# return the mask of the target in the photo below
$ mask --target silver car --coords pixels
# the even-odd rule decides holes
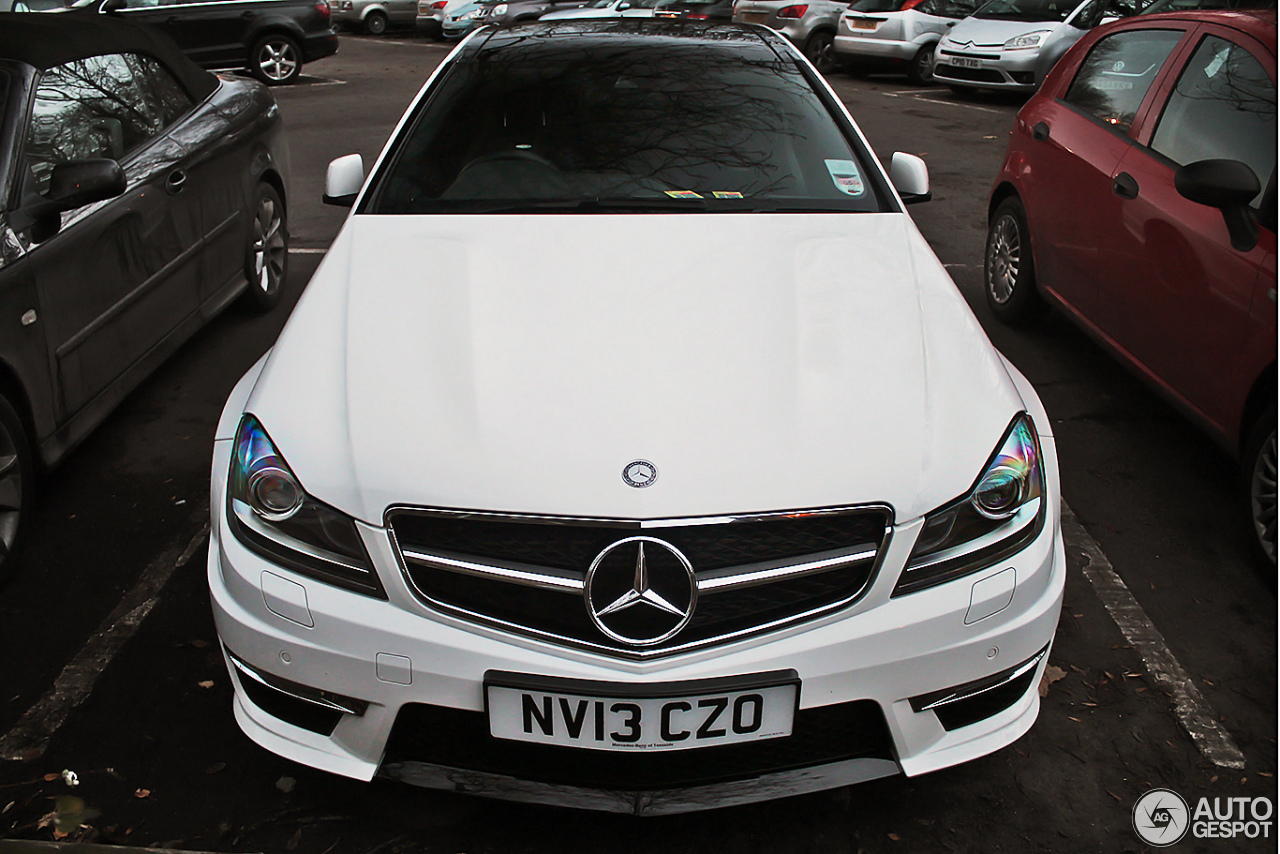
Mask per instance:
[[[390,25],[409,25],[414,23],[418,5],[417,0],[332,0],[331,4],[333,24],[350,29],[361,30],[367,33],[377,35],[384,33]]]
[[[978,0],[919,0],[913,5],[907,0],[857,0],[841,18],[833,46],[838,61],[843,64],[890,63],[905,67],[909,81],[919,84],[931,82],[935,50],[942,37],[962,19],[973,13],[979,4]]]
[[[548,21],[644,17],[653,17],[655,8],[663,0],[596,0],[587,6],[579,8],[550,12],[541,16],[538,20]]]
[[[811,0],[807,3],[796,3],[791,0],[740,0],[735,5],[732,20],[736,23],[760,24],[779,32],[800,48],[817,69],[824,73],[836,69],[836,63],[832,48],[840,15],[848,8],[848,3],[829,0]]]
[[[972,15],[959,23],[940,41],[935,57],[934,78],[957,89],[1002,89],[1035,92],[1058,59],[1090,29],[1101,23],[1134,14],[1136,10],[1132,0],[990,0]]]

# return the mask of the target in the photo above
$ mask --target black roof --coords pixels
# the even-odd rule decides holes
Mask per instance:
[[[709,54],[727,52],[742,60],[761,62],[791,61],[792,57],[773,43],[782,37],[762,28],[733,24],[691,22],[641,18],[595,20],[591,19],[528,23],[493,29],[469,42],[467,54],[485,54],[496,51],[512,56],[553,55],[575,50],[628,49],[690,50]]]
[[[78,59],[109,53],[135,53],[153,56],[167,66],[193,97],[202,98],[218,86],[216,78],[190,61],[171,39],[156,30],[87,10],[43,13],[0,13],[0,60],[13,60],[43,70]]]

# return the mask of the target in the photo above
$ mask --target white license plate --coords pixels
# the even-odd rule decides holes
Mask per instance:
[[[851,29],[872,30],[876,29],[879,22],[865,19],[854,18],[850,18],[845,20],[847,20]]]
[[[768,17],[768,13],[760,12],[743,12],[743,23],[756,24],[766,24]]]
[[[976,69],[983,67],[981,60],[959,57],[947,57],[947,63],[957,67]]]
[[[609,696],[604,692],[579,694],[486,684],[491,736],[503,739],[611,751],[669,751],[790,736],[798,694],[798,682],[736,690],[696,692],[681,696]]]

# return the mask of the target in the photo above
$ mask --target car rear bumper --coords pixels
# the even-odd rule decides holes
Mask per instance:
[[[914,57],[920,46],[916,43],[882,38],[866,37],[841,34],[834,37],[833,50],[838,55],[853,57],[908,61]]]
[[[312,34],[304,36],[300,45],[303,55],[304,62],[312,62],[336,54],[339,44],[339,38],[336,30],[330,29],[322,33]]]

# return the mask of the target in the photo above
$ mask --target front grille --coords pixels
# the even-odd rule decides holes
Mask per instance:
[[[797,711],[791,736],[754,742],[654,753],[613,752],[521,742],[492,738],[485,714],[422,704],[405,704],[398,715],[386,749],[383,768],[406,762],[419,762],[546,783],[625,791],[661,789],[717,783],[855,758],[893,759],[891,740],[881,709],[874,701],[864,700]]]
[[[944,49],[939,51],[940,55],[962,58],[989,60],[998,60],[1002,58],[999,54],[966,53],[947,50]]]
[[[645,522],[544,517],[512,517],[478,513],[398,509],[387,516],[411,586],[427,604],[454,614],[547,639],[633,657],[661,655],[810,618],[851,603],[866,590],[891,519],[885,508],[857,508],[729,519]],[[599,554],[620,540],[640,535],[668,542],[686,556],[698,580],[698,600],[687,626],[669,639],[641,648],[607,636],[589,618],[582,592],[587,571]],[[644,619],[663,620],[661,612],[634,609],[631,637],[645,635]],[[738,572],[763,568],[774,572],[766,581],[750,584],[734,582]],[[816,558],[835,560],[831,567],[789,575],[787,568]],[[421,558],[436,555],[470,564],[469,571]],[[522,580],[487,569],[504,567],[525,571]],[[528,576],[540,573],[557,581],[552,585],[531,583]],[[841,564],[841,555],[862,555]]]
[[[976,82],[999,83],[1005,82],[1001,74],[997,71],[989,69],[979,69],[963,68],[958,66],[938,64],[935,69],[936,76],[946,79],[956,79]]]

